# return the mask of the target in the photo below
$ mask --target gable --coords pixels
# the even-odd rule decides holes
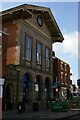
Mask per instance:
[[[37,29],[48,36],[48,37],[52,37],[51,36],[50,32],[46,24],[45,23],[44,19],[42,17],[43,23],[42,27],[41,25],[40,27],[37,20],[38,15],[34,15],[32,18],[26,19],[24,20],[27,22],[35,28]]]
[[[50,33],[51,38],[54,44],[54,42],[62,42],[64,39],[62,34],[59,28],[53,15],[50,9],[45,7],[31,5],[23,4],[25,5],[21,5],[8,10],[4,11],[0,14],[2,14],[2,21],[6,21],[5,22],[10,20],[19,19],[20,18],[26,20],[24,19],[28,19],[29,21],[29,18],[31,23],[32,23],[30,18],[33,18],[34,15],[41,15],[44,20],[44,22],[46,25],[48,29],[46,29],[50,31],[47,33]]]

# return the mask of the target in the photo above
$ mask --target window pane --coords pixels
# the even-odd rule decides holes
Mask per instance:
[[[41,64],[41,52],[42,46],[39,42],[37,45],[37,64]]]
[[[65,64],[65,72],[67,69],[67,64]]]
[[[46,58],[46,66],[48,66],[48,58]]]
[[[46,48],[46,57],[50,58],[49,57],[49,50],[50,49]]]
[[[39,42],[37,45],[37,52],[41,54],[41,44]]]
[[[38,100],[39,100],[40,94],[39,83],[35,83],[35,99]]]
[[[67,74],[65,72],[65,84],[67,81]]]
[[[26,55],[26,59],[30,61],[31,59],[31,38],[27,36],[26,39],[26,53],[25,51]]]
[[[35,90],[36,92],[39,91],[39,85],[37,84],[35,84]]]
[[[26,59],[29,60],[29,49],[26,49]]]
[[[63,77],[63,72],[61,72],[61,81],[64,82]]]
[[[37,52],[37,63],[39,63],[39,54]]]
[[[64,65],[63,67],[63,62],[61,60],[61,69],[63,69]]]
[[[46,67],[49,67],[49,60],[50,62],[49,55],[49,50],[50,49],[46,48]]]
[[[31,60],[31,50],[27,49],[26,50],[26,58],[27,60]]]
[[[40,64],[41,64],[41,54],[37,53],[37,63]]]
[[[27,48],[31,48],[31,41],[30,37],[27,36],[26,39],[26,46]]]

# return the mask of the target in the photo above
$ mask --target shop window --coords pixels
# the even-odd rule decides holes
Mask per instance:
[[[37,101],[39,98],[39,84],[37,83],[35,83],[35,97]]]
[[[35,100],[38,101],[41,99],[41,91],[40,86],[41,88],[40,83],[40,78],[41,77],[37,76],[35,82],[34,86],[35,84],[34,88],[35,94]]]

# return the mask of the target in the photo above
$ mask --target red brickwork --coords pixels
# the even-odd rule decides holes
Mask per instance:
[[[8,21],[10,22],[6,22],[2,24],[2,28],[4,32],[5,29],[6,31],[9,35],[4,35],[3,33],[2,40],[2,62],[3,60],[2,65],[3,65],[2,68],[3,72],[3,76],[5,76],[5,69],[6,69],[5,65],[8,64],[15,64],[16,56],[16,48],[17,42],[16,41],[17,33],[16,35],[17,29],[17,25],[16,24],[12,24],[14,23],[12,22]]]
[[[2,36],[0,36],[0,77],[2,77]]]
[[[2,76],[6,77],[5,76],[6,69],[7,57],[7,44],[8,36],[4,34],[2,34]],[[5,47],[4,48],[4,46],[5,46]]]
[[[54,60],[53,66],[53,70],[54,74],[53,72],[54,80],[56,80],[56,76],[58,80],[62,82],[61,73],[62,71],[63,75],[63,79],[65,82],[65,73],[67,75],[66,80],[67,85],[71,84],[70,83],[70,68],[69,64],[61,60],[57,58]],[[63,66],[61,70],[61,61],[63,62]],[[66,65],[66,71],[65,68],[65,63]]]

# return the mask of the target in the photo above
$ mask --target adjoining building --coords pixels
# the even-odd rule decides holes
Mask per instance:
[[[67,89],[70,89],[71,80],[70,79],[70,74],[71,76],[70,71],[70,65],[64,61],[55,56],[55,54],[53,51],[53,84],[56,80],[57,78],[57,80],[60,84],[63,94],[67,95]]]
[[[20,102],[21,101],[25,103],[25,105],[27,104],[32,105],[34,101],[40,101],[42,105],[46,104],[46,100],[48,99],[52,99],[53,97],[53,92],[51,88],[52,83],[53,85],[52,70],[52,44],[56,42],[63,42],[64,39],[62,34],[58,26],[50,9],[45,7],[41,7],[37,6],[24,4],[20,6],[12,8],[13,9],[6,10],[1,13],[2,19],[2,28],[4,32],[6,30],[9,35],[8,36],[3,38],[2,41],[3,41],[7,42],[3,44],[3,48],[5,48],[3,55],[5,55],[4,63],[3,65],[6,69],[5,73],[3,73],[5,80],[4,88],[3,101],[3,105],[6,106],[6,109],[15,108],[17,107],[19,101]]]

